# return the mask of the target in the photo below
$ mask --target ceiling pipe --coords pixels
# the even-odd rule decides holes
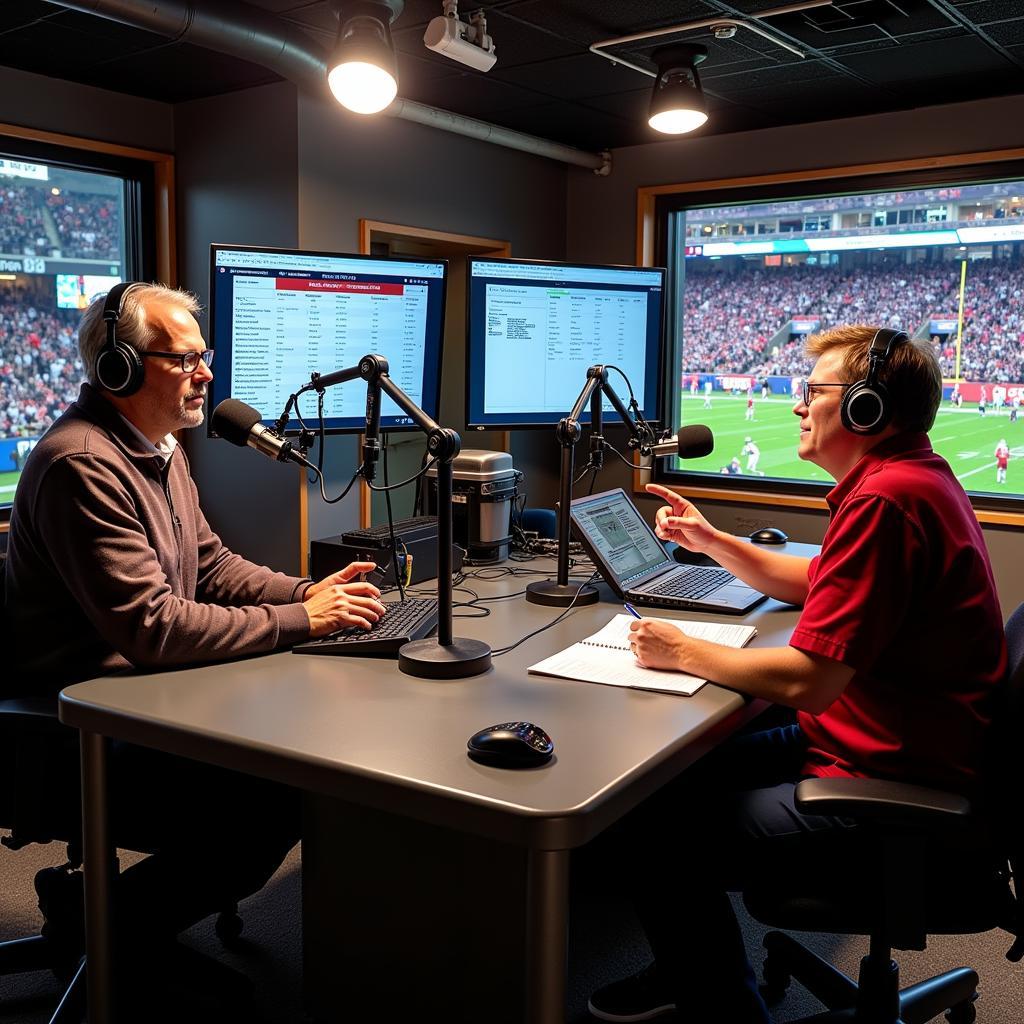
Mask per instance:
[[[56,6],[93,15],[201,47],[263,66],[311,93],[322,96],[326,91],[327,51],[302,30],[260,8],[235,0],[144,0],[46,0]],[[611,173],[611,154],[590,152],[398,97],[382,114],[592,170],[601,176]]]

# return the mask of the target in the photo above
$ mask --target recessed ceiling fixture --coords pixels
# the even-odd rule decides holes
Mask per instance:
[[[676,135],[694,131],[708,120],[707,107],[696,66],[708,56],[707,48],[698,44],[677,44],[658,49],[651,55],[659,70],[653,90],[648,121],[649,125],[659,132]]]
[[[606,52],[609,47],[625,47],[648,40],[706,28],[719,40],[724,42],[733,38],[738,28],[746,29],[800,58],[806,55],[802,49],[763,26],[761,20],[831,5],[833,0],[802,0],[739,18],[717,17],[686,22],[596,42],[589,47],[590,51],[612,62],[656,79],[648,122],[652,128],[670,134],[681,134],[698,128],[707,121],[706,104],[695,66],[708,55],[704,46],[681,44],[656,50],[650,58],[659,66],[656,73],[617,54]],[[686,48],[692,53],[688,64],[678,56]],[[700,56],[692,56],[693,51],[700,51]]]
[[[391,22],[404,10],[404,0],[330,0],[339,21],[338,37],[328,65],[328,83],[336,99],[349,110],[361,114],[376,113],[386,108],[396,97],[398,85],[397,66],[390,29]]]

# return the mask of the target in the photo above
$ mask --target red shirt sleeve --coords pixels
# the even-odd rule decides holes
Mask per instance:
[[[836,660],[861,672],[870,669],[880,653],[889,647],[904,624],[915,585],[923,583],[915,578],[914,566],[920,565],[921,539],[918,524],[886,497],[870,494],[850,500],[828,530],[820,556],[810,564],[808,597],[789,644],[796,649]]]

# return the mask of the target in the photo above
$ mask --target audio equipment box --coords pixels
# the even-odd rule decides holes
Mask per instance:
[[[350,531],[339,535],[312,541],[310,547],[310,574],[314,580],[319,580],[355,561],[373,561],[379,569],[367,578],[377,586],[395,585],[395,570],[389,527],[385,525]],[[394,523],[394,534],[398,552],[399,571],[406,586],[437,578],[438,526],[436,517],[426,516],[399,520]],[[465,552],[458,544],[453,544],[453,572],[460,572]],[[411,556],[411,573],[407,565],[407,556]]]

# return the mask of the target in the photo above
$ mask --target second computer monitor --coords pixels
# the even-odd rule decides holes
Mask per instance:
[[[467,424],[476,429],[552,425],[568,414],[586,381],[586,369],[595,364],[616,365],[627,375],[643,416],[651,421],[659,418],[659,372],[663,331],[665,270],[658,268],[576,265],[561,263],[471,257],[468,268],[468,319]],[[626,403],[630,393],[621,378],[612,370],[608,381]],[[589,405],[581,419],[589,422]]]
[[[309,382],[312,372],[323,374],[357,365],[364,354],[381,354],[389,361],[389,376],[428,416],[438,417],[441,358],[447,265],[444,260],[401,259],[247,246],[214,244],[211,249],[210,345],[215,351],[210,408],[230,396],[259,409],[267,426],[281,414],[290,395]],[[324,391],[325,426],[331,432],[357,432],[365,427],[366,384],[359,378]],[[386,395],[382,401],[381,428],[390,430],[414,427],[413,420]],[[316,422],[317,396],[307,394],[300,402],[300,412],[307,422]],[[299,424],[293,414],[285,429],[295,431]]]

